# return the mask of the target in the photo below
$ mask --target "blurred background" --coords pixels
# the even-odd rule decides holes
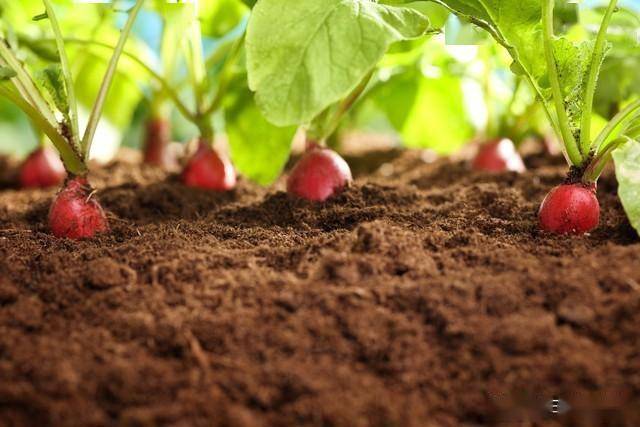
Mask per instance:
[[[510,61],[505,51],[482,32],[467,23],[462,22],[435,4],[425,3],[422,7],[436,25],[445,29],[442,33],[416,41],[396,44],[380,63],[364,95],[354,107],[329,144],[339,149],[354,140],[363,141],[373,147],[406,147],[430,149],[439,154],[456,152],[473,140],[498,136],[511,137],[517,144],[529,138],[552,140],[545,116],[525,82],[518,80],[510,70]],[[93,147],[92,158],[104,161],[110,160],[121,146],[139,148],[144,138],[145,122],[160,111],[171,120],[171,140],[185,143],[197,134],[197,130],[175,110],[146,70],[130,57],[135,57],[179,88],[185,87],[188,71],[178,50],[168,48],[167,38],[182,36],[176,11],[181,5],[150,1],[139,18],[120,64]],[[611,28],[611,36],[614,46],[603,68],[601,81],[596,98],[596,112],[603,120],[594,120],[596,128],[617,112],[622,101],[640,93],[639,0],[624,0]],[[64,36],[70,39],[91,40],[114,46],[132,2],[118,1],[110,4],[55,2]],[[39,58],[45,63],[53,48],[49,26],[31,19],[43,11],[41,0],[0,0],[1,30],[7,37],[15,37],[33,60]],[[240,0],[209,0],[199,3],[205,57],[215,55],[217,50],[244,30],[250,11],[249,6]],[[76,90],[81,106],[81,127],[95,98],[111,53],[107,47],[70,42],[67,46],[76,80]],[[4,99],[0,97],[0,153],[23,157],[36,147],[40,137],[23,114]],[[557,24],[573,39],[585,38],[597,30],[603,3],[595,0],[576,3],[558,2]],[[194,101],[189,90],[181,90],[180,95],[186,104]],[[217,128],[224,134],[224,117],[213,117]]]

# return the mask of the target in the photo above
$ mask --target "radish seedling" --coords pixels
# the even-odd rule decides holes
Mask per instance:
[[[144,157],[147,162],[170,168],[174,164],[174,160],[166,149],[169,141],[170,127],[165,105],[168,99],[182,116],[197,128],[198,136],[195,141],[197,148],[194,155],[186,162],[180,176],[183,183],[188,186],[211,190],[224,191],[232,189],[236,181],[236,172],[230,161],[213,148],[214,138],[213,116],[222,109],[230,78],[229,70],[235,63],[242,47],[243,37],[236,38],[232,43],[227,43],[210,58],[204,59],[203,40],[199,15],[199,5],[198,1],[188,4],[171,4],[158,0],[155,5],[165,20],[163,39],[162,54],[163,69],[160,73],[134,54],[124,51],[123,55],[146,71],[157,85],[151,100],[152,115],[147,125],[145,138]],[[179,89],[184,82],[173,84],[170,75],[175,74],[179,64],[179,50],[183,55],[188,76],[187,83],[195,105],[192,109],[180,97]],[[99,41],[78,39],[67,39],[68,43],[111,49],[110,45]],[[213,83],[207,70],[219,70],[219,81]],[[215,86],[216,90],[214,97],[209,96]]]
[[[392,43],[422,36],[431,29],[428,18],[416,10],[360,0],[332,0],[321,2],[314,0],[289,1],[285,0],[260,0],[254,8],[247,28],[247,64],[250,88],[255,92],[256,102],[268,120],[279,126],[302,125],[307,129],[308,149],[289,177],[288,190],[295,195],[312,200],[325,200],[344,188],[352,180],[345,161],[332,151],[321,147],[336,129],[340,121],[365,89],[374,68]]]
[[[550,192],[539,210],[540,228],[555,233],[585,233],[598,226],[599,206],[595,197],[595,183],[612,156],[616,161],[616,171],[620,185],[619,193],[631,222],[636,228],[640,227],[640,201],[637,197],[640,187],[637,177],[640,170],[640,144],[633,139],[638,137],[637,120],[640,115],[640,100],[629,102],[595,137],[591,136],[593,99],[602,62],[608,50],[607,31],[618,0],[610,0],[602,19],[595,39],[578,42],[554,35],[554,12],[555,0],[499,0],[491,3],[476,1],[442,0],[453,11],[489,31],[492,36],[508,50],[514,62],[511,68],[526,79],[542,101],[549,119],[563,144],[566,157],[571,167],[566,182]]]
[[[165,99],[169,101],[184,118],[198,129],[195,155],[186,162],[181,178],[186,185],[222,191],[232,189],[236,181],[235,168],[248,178],[262,184],[269,184],[275,180],[284,166],[288,157],[290,143],[296,130],[293,126],[281,127],[272,125],[260,113],[247,86],[246,71],[244,64],[244,37],[245,21],[236,22],[233,31],[221,39],[205,40],[214,46],[207,58],[203,58],[203,42],[206,35],[219,34],[221,29],[209,13],[222,10],[208,3],[172,4],[157,0],[154,7],[162,15],[166,25],[163,30],[162,70],[158,71],[134,54],[124,51],[124,56],[145,71],[158,86],[151,99],[152,111],[160,111],[153,115],[166,123],[167,116],[164,110]],[[227,135],[232,162],[213,148],[214,136]],[[112,47],[107,44],[95,41],[74,39],[68,42],[107,49]],[[228,0],[238,14],[247,13],[249,3],[232,0]],[[184,59],[188,77],[186,82],[180,78],[172,79],[174,73],[182,68],[178,62]],[[181,97],[181,92],[186,86],[195,106],[191,108]],[[167,126],[152,126],[150,135]],[[223,32],[231,22],[226,19]]]
[[[208,99],[208,93],[211,88],[204,56],[201,26],[199,19],[199,6],[197,0],[192,6],[185,6],[185,10],[190,14],[189,24],[186,29],[185,45],[184,45],[187,67],[195,103],[195,110],[191,111],[179,101],[174,89],[165,84],[183,115],[199,129],[199,135],[196,152],[185,165],[181,175],[182,182],[187,186],[218,191],[227,191],[235,187],[236,181],[236,172],[230,161],[213,148],[214,137],[213,120],[213,115],[219,111],[226,87],[227,80],[219,82],[216,95],[212,99]],[[223,67],[230,67],[236,59],[242,43],[242,37],[233,43],[233,47],[224,60]],[[222,80],[229,77],[223,74]]]
[[[53,200],[49,214],[49,226],[55,236],[75,239],[89,237],[108,229],[107,219],[87,179],[89,154],[106,98],[114,76],[121,53],[144,0],[137,0],[130,13],[106,72],[97,98],[92,109],[85,131],[82,137],[79,130],[77,108],[73,79],[65,49],[65,43],[52,5],[50,0],[42,0],[46,12],[33,19],[39,20],[48,19],[55,36],[58,58],[57,63],[44,69],[41,79],[33,79],[26,64],[21,61],[17,52],[17,48],[3,33],[0,38],[0,94],[16,104],[51,141],[58,151],[68,175],[63,187]]]

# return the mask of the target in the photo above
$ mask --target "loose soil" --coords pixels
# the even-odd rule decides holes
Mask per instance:
[[[375,156],[383,165],[359,165],[360,174],[352,188],[324,206],[292,199],[277,187],[265,190],[244,181],[228,195],[191,190],[159,171],[119,161],[98,170],[93,178],[112,225],[112,233],[81,243],[56,239],[46,233],[46,213],[53,191],[15,191],[2,179],[0,195],[0,426],[477,426],[506,425],[639,426],[640,418],[640,243],[616,198],[615,179],[605,176],[598,188],[603,214],[600,227],[590,235],[570,238],[547,235],[537,230],[536,209],[547,190],[563,180],[563,161],[537,156],[528,157],[529,173],[473,174],[464,163],[441,160],[428,164],[419,152]],[[552,415],[550,399],[559,398],[558,410],[566,414]]]

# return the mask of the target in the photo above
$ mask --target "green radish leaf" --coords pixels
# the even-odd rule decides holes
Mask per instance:
[[[17,74],[12,68],[3,66],[0,66],[0,81],[7,80],[8,80],[16,76]]]
[[[65,115],[65,117],[68,117],[70,109],[68,97],[63,75],[62,70],[60,65],[50,65],[38,73],[37,74],[36,78],[42,87],[46,90],[57,109]]]
[[[592,55],[594,47],[594,41],[587,41],[580,43],[575,43],[561,37],[554,40],[554,55],[556,59],[558,73],[565,106],[569,120],[569,126],[576,140],[580,138],[580,125],[583,103],[590,65]],[[549,90],[548,97],[552,96]]]
[[[242,174],[258,184],[267,185],[275,181],[282,171],[289,157],[292,140],[296,131],[296,126],[282,127],[277,127],[268,122],[261,113],[247,88],[245,93],[238,97],[225,111],[225,116],[227,124],[226,131],[230,146],[233,163]]]
[[[383,5],[366,0],[301,0],[294,2],[287,0],[262,0],[254,7],[248,26],[246,44],[250,88],[256,93],[256,102],[268,120],[277,125],[284,126],[309,122],[326,108],[349,95],[378,62],[392,43],[422,36],[431,29],[429,19],[419,12],[413,9]]]
[[[541,98],[549,112],[555,110],[556,104],[552,97],[551,83],[544,47],[543,21],[542,13],[544,0],[440,0],[461,17],[485,29],[501,44],[506,48],[514,61],[513,70],[526,78],[533,87],[537,96]],[[590,42],[577,43],[565,38],[554,37],[551,41],[557,67],[562,99],[567,115],[566,129],[572,134],[573,142],[580,143],[580,129],[587,89],[587,83],[594,43]],[[570,22],[570,17],[565,16],[562,10],[554,16],[556,25],[563,26],[565,21]],[[565,127],[563,115],[557,112],[558,122],[557,130],[561,132]],[[579,150],[576,145],[573,149],[573,162],[579,162]],[[569,144],[569,137],[565,134],[564,143]],[[597,65],[599,71],[601,63]]]
[[[540,0],[494,0],[490,1],[468,0],[442,0],[442,3],[452,9],[462,20],[466,20],[488,30],[491,35],[501,44],[506,47],[515,62],[511,69],[520,74],[526,75],[540,93],[549,86],[546,76],[546,63],[542,49],[543,43],[541,23],[541,17],[542,9]]]
[[[618,194],[628,218],[635,230],[640,233],[640,142],[632,140],[613,151],[612,155],[614,160],[616,175],[618,182]]]

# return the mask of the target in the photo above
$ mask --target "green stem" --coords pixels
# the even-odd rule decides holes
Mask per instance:
[[[195,123],[198,128],[200,135],[201,139],[212,143],[214,139],[215,133],[209,116],[201,116],[199,120]]]
[[[231,50],[227,59],[224,64],[220,74],[218,89],[215,97],[210,106],[203,112],[203,116],[208,116],[214,113],[219,108],[221,104],[231,79],[230,76],[230,69],[237,61],[245,38],[244,34],[237,40],[236,40]]]
[[[630,128],[624,132],[624,136],[626,136],[633,140],[637,140],[640,139],[640,125],[637,125]]]
[[[592,56],[583,103],[580,132],[580,150],[583,155],[588,155],[591,148],[590,132],[593,101],[597,83],[599,69],[603,59],[604,54],[607,31],[617,4],[617,0],[611,0],[607,8],[598,32]]]
[[[3,96],[23,111],[30,119],[34,125],[48,136],[60,154],[67,171],[76,175],[82,175],[86,173],[87,169],[83,160],[74,150],[70,142],[62,136],[59,129],[55,127],[35,108],[19,94],[0,84],[0,96]]]
[[[583,173],[583,181],[588,183],[592,182],[596,182],[599,177],[602,173],[607,163],[611,160],[612,152],[623,144],[631,139],[627,137],[621,137],[611,142],[599,153],[595,156]]]
[[[565,107],[553,49],[553,40],[554,36],[553,29],[553,13],[555,0],[543,0],[542,5],[543,41],[544,50],[556,113],[561,134],[567,153],[572,164],[577,166],[581,165],[584,159],[580,152],[576,141],[569,126],[569,121]]]
[[[484,67],[482,79],[482,86],[484,94],[485,105],[487,113],[487,118],[485,132],[486,136],[496,135],[497,131],[496,126],[497,121],[495,111],[493,107],[493,90],[491,78],[492,78],[492,52],[487,44],[485,45],[483,51],[483,59]]]
[[[138,14],[145,0],[137,0],[136,3],[130,13],[124,28],[121,33],[119,40],[115,48],[114,53],[109,64],[88,122],[82,141],[84,159],[88,161],[91,146],[104,106],[109,89],[113,80],[120,57]]]
[[[318,139],[324,141],[330,137],[336,130],[343,117],[355,103],[363,92],[364,92],[368,84],[372,77],[375,70],[371,70],[363,79],[359,84],[350,94],[350,95],[341,102],[336,112],[326,126],[323,126],[321,134]]]
[[[193,18],[192,23],[188,31],[188,43],[190,64],[189,71],[191,77],[194,94],[196,102],[196,111],[201,114],[205,109],[205,99],[203,86],[206,76],[206,70],[202,42],[202,38],[200,22],[198,18],[199,11],[197,1],[193,5]]]
[[[616,129],[626,121],[635,117],[640,114],[640,99],[631,103],[612,118],[602,130],[595,139],[592,146],[596,153],[600,151],[601,145],[607,141],[612,136]]]
[[[137,56],[129,52],[123,50],[122,55],[128,58],[143,69],[161,86],[163,91],[167,94],[180,112],[186,119],[192,122],[197,121],[196,117],[182,101],[177,92],[164,77],[155,71],[141,59]],[[90,40],[67,38],[65,42],[74,44],[93,45],[109,49],[115,49],[114,47],[106,43]]]
[[[54,34],[58,52],[60,59],[61,70],[64,78],[67,91],[72,134],[71,135],[72,142],[79,150],[79,131],[77,105],[75,94],[74,84],[70,66],[64,43],[63,35],[53,8],[51,4],[50,0],[43,0],[44,5]]]

